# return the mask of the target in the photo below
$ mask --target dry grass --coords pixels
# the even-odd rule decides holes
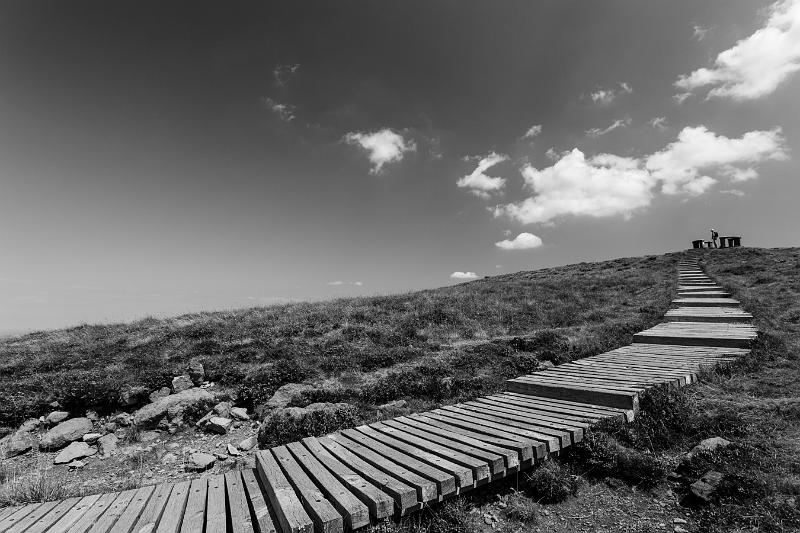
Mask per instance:
[[[64,471],[57,472],[43,460],[39,460],[34,470],[18,471],[7,466],[0,467],[4,473],[0,475],[0,507],[50,501],[67,498],[73,495],[69,488],[69,475]]]

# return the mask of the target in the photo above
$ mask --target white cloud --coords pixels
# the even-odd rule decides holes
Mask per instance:
[[[522,139],[534,138],[539,135],[542,131],[542,125],[532,125],[525,133],[522,137]]]
[[[606,134],[619,128],[626,127],[632,123],[630,117],[625,119],[620,119],[616,120],[609,126],[604,129],[594,128],[590,129],[585,132],[588,137],[595,138]]]
[[[670,144],[666,148],[647,157],[645,167],[662,186],[662,192],[669,194],[685,192],[696,195],[705,192],[715,181],[707,174],[714,171],[719,175],[737,180],[757,178],[757,172],[752,168],[751,164],[772,160],[786,160],[788,156],[780,129],[747,132],[740,138],[730,138],[713,133],[703,126],[684,128],[680,133],[677,140]]]
[[[370,171],[371,174],[377,174],[381,172],[385,164],[402,161],[405,153],[416,151],[416,143],[410,139],[405,139],[401,134],[387,128],[372,132],[349,132],[344,137],[344,141],[348,144],[359,146],[367,152],[373,167]]]
[[[507,215],[523,223],[547,223],[562,216],[571,215],[601,217],[622,214],[626,216],[650,203],[652,186],[649,174],[642,168],[636,159],[620,157],[609,154],[602,154],[586,159],[583,152],[576,148],[566,154],[552,166],[539,170],[530,165],[525,166],[522,171],[525,184],[536,193],[521,202],[497,207],[494,211],[495,216]]]
[[[275,82],[275,84],[282,87],[285,86],[293,74],[295,74],[300,67],[300,64],[285,64],[287,65],[278,64],[273,71],[273,75]]]
[[[357,286],[361,286],[364,284],[360,281],[345,281],[338,280],[334,281],[331,281],[327,283],[327,285],[332,286],[341,286],[346,285]]]
[[[713,133],[703,126],[683,128],[677,139],[662,150],[641,158],[622,157],[611,154],[599,154],[588,158],[577,148],[564,154],[551,166],[539,170],[530,165],[523,166],[522,173],[525,184],[534,194],[520,202],[497,206],[493,211],[495,216],[507,216],[526,224],[539,223],[548,224],[563,216],[581,216],[604,217],[620,215],[629,217],[636,211],[649,206],[656,190],[668,195],[681,194],[696,196],[706,192],[721,180],[736,182],[756,178],[758,174],[754,167],[759,162],[788,160],[788,155],[780,129],[747,132],[741,138],[730,138]]]
[[[449,278],[456,279],[469,280],[478,278],[479,276],[474,272],[466,272],[456,271],[451,274]]]
[[[685,92],[710,87],[707,98],[730,98],[736,100],[754,99],[770,94],[791,75],[800,69],[800,0],[782,0],[772,5],[769,17],[764,26],[748,37],[739,41],[732,47],[720,53],[716,58],[712,68],[700,68],[687,75],[680,76],[674,85]]]
[[[738,189],[730,189],[726,190],[721,190],[720,193],[725,194],[727,194],[739,197],[744,197],[746,194],[742,191]]]
[[[536,248],[542,245],[542,240],[537,236],[527,232],[523,232],[513,239],[507,239],[495,243],[496,247],[506,250],[523,250]]]
[[[264,97],[263,101],[266,106],[282,120],[286,122],[290,122],[295,119],[294,110],[293,106],[286,104],[279,103],[269,97]]]
[[[593,103],[600,105],[609,105],[619,96],[625,94],[629,94],[633,92],[633,90],[629,84],[625,82],[620,82],[618,88],[599,88],[589,94],[589,96]]]
[[[693,27],[693,37],[698,41],[702,41],[707,35],[711,28],[707,28],[700,25],[695,24]]]
[[[655,117],[648,122],[653,128],[663,130],[667,129],[666,122],[667,122],[666,117]]]
[[[509,159],[507,155],[492,152],[480,160],[476,168],[469,174],[464,176],[457,181],[457,186],[463,188],[469,189],[471,193],[482,198],[487,199],[494,193],[501,191],[506,183],[504,178],[488,176],[485,172],[490,168]]]

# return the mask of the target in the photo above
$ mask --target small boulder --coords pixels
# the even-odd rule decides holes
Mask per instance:
[[[161,463],[164,465],[172,464],[176,462],[177,460],[177,456],[173,453],[169,452],[164,454],[161,458]]]
[[[204,471],[213,466],[216,460],[216,456],[202,452],[197,452],[190,454],[187,469],[197,471]]]
[[[117,414],[112,417],[111,422],[118,424],[119,426],[126,427],[130,426],[134,421],[134,417],[129,413],[122,412]]]
[[[230,415],[235,419],[242,421],[247,421],[251,419],[247,412],[247,408],[238,407],[234,407],[230,409]]]
[[[553,362],[548,360],[544,360],[546,361],[540,361],[537,368],[537,371],[542,371],[554,368],[554,366],[555,366]]]
[[[240,454],[239,450],[233,445],[229,443],[228,443],[226,447],[228,455],[233,456],[239,456]]]
[[[159,389],[150,393],[149,398],[150,402],[156,402],[161,399],[165,397],[170,395],[172,391],[169,387],[163,387]]]
[[[721,437],[713,437],[703,440],[697,445],[693,447],[691,451],[687,453],[686,458],[690,459],[702,452],[713,452],[719,449],[723,449],[731,445],[731,442]]]
[[[28,419],[19,427],[17,431],[26,433],[31,432],[37,429],[41,426],[42,422],[38,419]]]
[[[206,430],[221,434],[226,434],[229,430],[231,426],[232,420],[228,418],[220,417],[215,416],[210,418],[205,425]]]
[[[395,400],[379,406],[378,409],[382,411],[392,412],[400,410],[406,407],[408,403],[406,400]]]
[[[2,439],[0,448],[1,456],[7,459],[27,453],[37,445],[37,441],[36,437],[27,431],[18,430],[18,431]]]
[[[42,438],[40,442],[40,448],[45,450],[50,449],[59,449],[65,446],[69,443],[78,440],[91,431],[93,427],[91,421],[83,417],[66,420],[50,429]]]
[[[256,447],[258,443],[257,439],[254,435],[245,439],[238,443],[237,448],[242,451],[249,451]]]
[[[54,411],[49,413],[45,419],[46,425],[53,426],[58,424],[69,418],[69,413],[65,411]]]
[[[271,398],[262,407],[267,411],[283,408],[290,404],[295,398],[300,396],[305,393],[313,390],[317,387],[309,384],[289,383],[278,388]]]
[[[194,384],[191,379],[188,375],[181,375],[173,378],[172,383],[172,389],[175,393],[179,393],[185,391],[194,387]]]
[[[148,399],[149,392],[146,386],[126,386],[120,391],[119,400],[120,405],[127,407],[139,405],[145,403]]]
[[[116,452],[117,448],[118,438],[113,432],[108,434],[104,435],[97,440],[97,444],[100,452],[104,457],[108,457],[112,455]]]
[[[141,428],[155,428],[165,416],[170,422],[176,426],[183,424],[189,415],[205,412],[214,401],[214,396],[204,389],[192,388],[166,397],[144,406],[135,412],[133,418],[134,423]]]
[[[198,385],[202,384],[205,378],[205,373],[204,366],[200,362],[196,360],[191,360],[185,368],[185,372],[189,377],[194,384],[200,386]]]
[[[714,500],[716,496],[716,491],[724,476],[722,473],[715,471],[708,471],[697,481],[690,486],[690,492],[700,503],[708,503]]]
[[[94,443],[103,436],[101,433],[88,433],[83,436],[82,440],[87,443],[91,444]]]
[[[54,460],[54,464],[66,464],[78,459],[80,459],[91,456],[97,453],[97,449],[88,445],[87,443],[79,441],[71,443],[56,456]]]
[[[230,418],[231,415],[232,405],[230,402],[225,401],[217,403],[212,410],[217,416],[225,418]]]
[[[74,460],[67,465],[70,470],[72,470],[84,468],[86,463],[80,460]]]
[[[96,423],[100,420],[100,416],[99,415],[96,411],[92,410],[87,410],[85,414],[85,417],[94,423]]]

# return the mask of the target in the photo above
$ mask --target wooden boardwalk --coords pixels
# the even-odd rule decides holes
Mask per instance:
[[[679,263],[679,295],[665,322],[635,335],[632,345],[507,381],[507,391],[430,411],[361,426],[318,438],[308,438],[257,453],[257,468],[176,483],[0,510],[0,533],[130,533],[237,532],[332,533],[359,528],[385,517],[403,515],[523,470],[581,440],[586,430],[600,420],[611,418],[633,420],[641,393],[655,386],[678,387],[693,383],[701,366],[732,361],[746,353],[757,332],[749,323],[752,318],[692,261]]]

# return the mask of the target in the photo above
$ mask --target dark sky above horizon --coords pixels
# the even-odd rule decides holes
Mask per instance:
[[[9,0],[0,7],[0,333],[307,299],[404,291],[450,284],[474,277],[570,263],[679,250],[714,227],[724,234],[741,234],[746,246],[796,246],[800,221],[797,153],[800,133],[800,0],[503,1],[134,2]]]

